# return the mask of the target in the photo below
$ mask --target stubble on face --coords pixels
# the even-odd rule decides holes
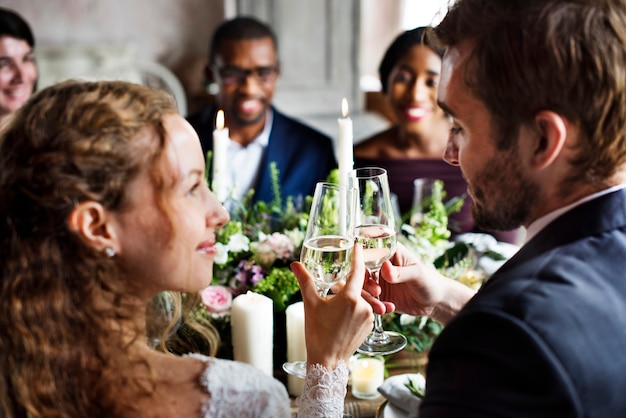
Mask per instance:
[[[539,197],[539,187],[525,176],[517,156],[517,149],[515,148],[489,159],[482,170],[477,173],[473,181],[468,180],[473,196],[472,214],[478,227],[488,231],[504,231],[511,230],[526,224],[530,217],[532,208],[536,203]]]

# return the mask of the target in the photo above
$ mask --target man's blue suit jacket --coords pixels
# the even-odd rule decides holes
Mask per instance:
[[[273,107],[273,122],[267,147],[262,158],[261,166],[255,190],[254,201],[271,202],[274,198],[269,165],[273,160],[276,164],[279,172],[279,179],[282,197],[292,196],[295,198],[313,194],[316,182],[325,180],[332,169],[337,167],[331,139],[319,132],[283,114]],[[187,119],[199,135],[205,157],[207,152],[212,149],[212,134],[215,124],[215,116],[217,111],[216,107],[209,107]]]
[[[421,405],[419,418],[442,417],[626,417],[626,191],[620,190],[581,204],[550,223],[495,273],[477,294],[445,328],[431,349],[427,371],[426,395]]]

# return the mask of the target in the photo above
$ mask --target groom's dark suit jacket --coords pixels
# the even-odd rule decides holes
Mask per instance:
[[[431,350],[427,372],[427,389],[419,417],[573,417],[626,417],[626,191],[620,190],[600,197],[576,207],[553,221],[530,241],[493,276],[442,332]]]
[[[325,180],[332,169],[337,166],[331,139],[319,132],[283,114],[273,107],[273,122],[267,146],[264,153],[260,167],[260,171],[255,189],[254,200],[268,202],[272,201],[275,197],[272,188],[270,169],[270,163],[275,162],[279,172],[279,181],[282,197],[292,196],[296,198],[313,194],[316,182]],[[212,150],[212,135],[215,125],[215,116],[217,111],[216,107],[208,107],[202,111],[189,117],[188,120],[199,135],[205,157],[208,150]]]

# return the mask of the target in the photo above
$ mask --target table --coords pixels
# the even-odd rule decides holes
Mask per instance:
[[[386,369],[389,376],[407,373],[420,373],[425,374],[425,369],[427,361],[427,353],[415,353],[408,351],[402,351],[386,358]],[[378,398],[370,400],[363,400],[352,397],[350,387],[348,387],[347,394],[344,404],[344,412],[348,414],[352,418],[376,418],[378,408],[386,401],[382,395]],[[292,398],[292,417],[296,418],[298,409],[295,403],[295,398]],[[282,376],[275,376],[281,381],[286,382],[286,373]]]

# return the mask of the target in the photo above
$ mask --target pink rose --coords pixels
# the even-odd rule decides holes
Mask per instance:
[[[266,268],[271,266],[276,260],[276,259],[287,260],[293,255],[295,249],[293,244],[288,237],[282,234],[276,232],[269,235],[259,234],[260,241],[254,246],[253,251],[256,252],[256,259]]]
[[[217,313],[222,313],[230,309],[232,302],[232,295],[229,289],[223,286],[209,286],[200,292],[202,300],[208,312]]]

